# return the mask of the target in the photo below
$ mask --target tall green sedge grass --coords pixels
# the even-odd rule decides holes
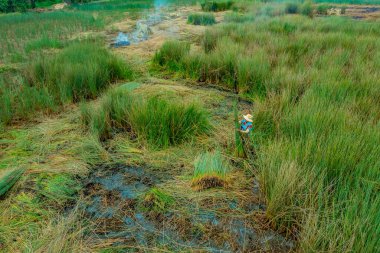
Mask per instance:
[[[233,90],[236,84],[240,91],[255,101],[254,121],[257,157],[256,164],[267,201],[267,213],[275,226],[297,236],[302,252],[379,252],[380,204],[379,186],[380,178],[380,105],[377,101],[380,95],[380,52],[380,25],[375,22],[362,22],[334,17],[318,20],[296,15],[265,19],[256,19],[254,23],[233,23],[207,30],[202,48],[189,50],[173,61],[168,57],[161,61],[156,56],[156,64],[168,69],[179,71],[183,76],[209,83],[218,83]]]
[[[227,162],[223,157],[219,150],[214,152],[209,152],[203,153],[195,160],[194,165],[194,172],[192,180],[192,184],[196,189],[201,190],[207,189],[215,187],[224,187],[227,183],[227,174],[229,171],[229,166]]]
[[[0,40],[0,55],[2,55],[1,61],[5,63],[12,62],[20,62],[27,59],[27,51],[35,50],[40,48],[56,48],[61,43],[71,38],[76,33],[99,29],[103,26],[102,20],[94,18],[94,16],[88,13],[56,11],[55,12],[35,13],[11,14],[0,16]]]
[[[128,1],[122,0],[111,0],[109,1],[95,1],[90,3],[84,4],[72,4],[72,8],[83,11],[102,12],[107,11],[107,12],[111,11],[115,11],[119,12],[121,11],[136,12],[140,12],[148,9],[157,8],[168,6],[179,5],[193,5],[198,2],[195,0],[167,0],[163,1],[145,0],[132,0]]]
[[[150,144],[156,147],[167,147],[173,145],[179,144],[192,138],[199,135],[208,133],[211,127],[206,111],[200,107],[194,104],[187,105],[174,102],[170,102],[156,97],[146,98],[134,95],[120,86],[118,89],[112,90],[103,97],[101,105],[95,109],[86,105],[82,105],[82,117],[84,124],[88,126],[89,130],[103,140],[109,138],[114,130],[121,129],[143,138]]]
[[[234,3],[233,1],[218,0],[215,0],[211,1],[206,1],[202,3],[201,4],[202,10],[205,11],[214,12],[230,10],[232,7]]]
[[[30,85],[42,89],[47,89],[52,97],[62,103],[79,101],[83,99],[94,98],[105,88],[111,83],[119,79],[124,79],[131,78],[133,74],[131,68],[118,58],[114,56],[105,49],[98,45],[90,43],[80,43],[71,46],[65,49],[59,54],[53,57],[44,57],[34,62],[27,68],[26,75],[27,80]]]
[[[119,79],[127,79],[133,77],[133,72],[128,64],[125,63],[100,46],[92,43],[79,43],[68,47],[55,55],[37,58],[28,64],[25,68],[24,72],[20,74],[14,73],[8,73],[9,79],[4,78],[0,80],[0,116],[0,123],[7,124],[13,120],[22,119],[27,119],[33,116],[35,111],[39,111],[48,112],[55,111],[62,105],[83,100],[83,99],[94,98],[101,92],[111,83]]]
[[[212,25],[216,23],[215,17],[213,14],[209,13],[193,13],[188,16],[188,22],[189,24],[198,25]]]

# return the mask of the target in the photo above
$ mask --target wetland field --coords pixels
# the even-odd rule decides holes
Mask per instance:
[[[43,0],[27,1],[0,1],[0,252],[118,252],[380,252],[380,1],[374,0],[264,0],[126,0],[76,1]],[[252,114],[252,130],[248,133],[239,132],[240,120]]]

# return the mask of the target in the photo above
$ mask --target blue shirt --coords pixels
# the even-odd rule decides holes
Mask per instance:
[[[248,128],[250,132],[251,131],[253,127],[253,126],[252,122],[246,121],[248,120],[243,119],[241,122],[241,124],[240,129],[244,131],[246,131]]]

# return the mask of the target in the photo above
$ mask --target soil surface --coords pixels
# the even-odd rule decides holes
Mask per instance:
[[[258,184],[254,181],[248,200],[246,195],[244,201],[237,196],[235,199],[228,199],[216,201],[212,198],[207,199],[200,205],[188,200],[187,205],[180,210],[176,208],[160,211],[148,210],[144,204],[144,195],[152,188],[171,179],[165,175],[157,178],[157,173],[146,168],[136,167],[129,167],[122,164],[114,164],[94,168],[84,192],[87,201],[83,205],[86,213],[97,225],[93,237],[100,241],[112,241],[111,246],[128,245],[135,249],[146,249],[163,248],[169,251],[193,251],[200,250],[204,252],[252,252],[257,251],[280,252],[289,252],[294,247],[294,243],[263,225],[260,220],[265,210],[265,205],[257,201],[255,195],[259,194]]]

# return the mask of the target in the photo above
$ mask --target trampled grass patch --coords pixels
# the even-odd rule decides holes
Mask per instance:
[[[118,88],[109,92],[102,98],[102,102],[100,106],[96,108],[85,105],[82,106],[82,118],[84,123],[89,129],[93,133],[101,139],[105,139],[110,138],[112,131],[119,129],[129,132],[133,135],[137,135],[143,138],[150,144],[156,147],[166,147],[178,144],[191,139],[196,136],[208,133],[211,127],[206,111],[202,108],[194,104],[187,105],[176,102],[170,102],[157,97],[145,98],[131,94],[128,90]]]
[[[189,24],[198,25],[212,25],[216,23],[215,17],[213,14],[209,13],[193,13],[188,16],[188,22]]]
[[[12,187],[20,178],[25,171],[25,169],[16,169],[3,176],[5,177],[0,178],[0,197],[4,196]]]

